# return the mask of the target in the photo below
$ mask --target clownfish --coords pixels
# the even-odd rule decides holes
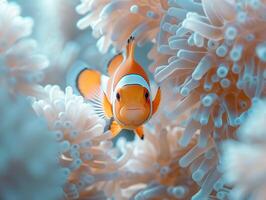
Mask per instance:
[[[161,91],[159,87],[154,98],[152,96],[149,78],[143,68],[136,62],[134,58],[135,42],[133,37],[130,37],[127,42],[125,55],[121,53],[115,56],[108,64],[108,71],[109,77],[103,75],[98,71],[86,68],[79,73],[76,80],[77,88],[83,97],[92,102],[96,111],[111,121],[109,128],[114,138],[123,129],[133,130],[142,140],[144,137],[143,125],[157,112],[161,98]]]

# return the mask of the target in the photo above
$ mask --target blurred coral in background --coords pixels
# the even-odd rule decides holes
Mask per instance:
[[[227,183],[234,186],[234,188],[230,193],[230,197],[237,200],[250,198],[255,200],[260,199],[264,199],[265,195],[265,171],[266,169],[264,157],[265,149],[265,136],[266,104],[264,99],[259,101],[255,101],[244,124],[240,128],[237,134],[239,141],[233,140],[226,141],[222,144],[223,150],[223,156],[222,160],[223,166],[225,172],[225,179]]]
[[[37,41],[29,37],[32,33],[33,19],[26,17],[21,17],[20,14],[21,10],[19,6],[13,3],[9,3],[1,2],[0,13],[1,32],[0,43],[0,59],[1,67],[0,65],[1,73],[1,85],[7,88],[13,92],[19,92],[31,95],[37,90],[37,85],[42,79],[44,74],[42,70],[48,66],[49,62],[45,56],[36,53],[37,47]]]
[[[63,185],[67,179],[62,168],[59,164],[58,160],[59,156],[59,147],[55,140],[53,132],[49,131],[46,122],[41,118],[37,118],[25,97],[19,95],[11,96],[6,89],[1,88],[0,93],[0,107],[1,115],[0,128],[1,128],[0,141],[0,199],[34,199],[32,200],[60,199],[64,197]]]
[[[160,200],[164,199],[201,200],[266,200],[265,180],[266,120],[265,86],[266,44],[266,0],[53,0],[41,0],[37,1],[23,0],[0,0],[0,115],[0,200],[57,200],[61,199],[102,200]],[[107,72],[107,64],[112,57],[123,50],[130,36],[134,36],[138,46],[135,54],[136,60],[144,66],[152,81],[153,89],[160,85],[162,92],[162,100],[158,113],[144,126],[145,136],[143,141],[127,130],[114,139],[108,129],[110,122],[101,118],[94,112],[93,105],[78,93],[75,80],[78,73],[85,68],[97,69],[104,74]]]

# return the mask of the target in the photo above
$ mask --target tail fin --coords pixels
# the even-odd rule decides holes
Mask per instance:
[[[96,91],[100,89],[101,85],[101,75],[99,71],[88,69],[83,69],[78,75],[76,80],[76,84],[77,88],[81,94],[83,96],[88,99],[90,99],[94,97]]]

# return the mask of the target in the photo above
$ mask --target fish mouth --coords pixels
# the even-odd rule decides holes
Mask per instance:
[[[141,108],[128,108],[125,110],[132,111],[139,111],[144,109]]]
[[[122,124],[128,125],[132,125],[136,126],[140,125],[144,122],[147,117],[146,116],[145,108],[140,106],[124,106],[120,111],[120,117],[121,117],[120,121],[124,123]]]

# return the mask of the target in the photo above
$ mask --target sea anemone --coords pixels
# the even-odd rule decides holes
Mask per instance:
[[[59,147],[56,141],[53,133],[49,131],[47,125],[43,119],[37,117],[26,98],[20,95],[12,96],[10,94],[6,89],[0,88],[0,114],[1,112],[0,128],[1,132],[0,137],[0,199],[10,200],[19,199],[45,200],[49,199],[53,200],[63,198],[64,194],[62,187],[66,180],[63,173],[64,169],[60,167],[58,161],[59,151]]]
[[[204,146],[210,139],[214,141],[214,149],[217,167],[213,168],[219,171],[211,178],[211,170],[207,173],[210,180],[214,178],[218,179],[222,174],[219,169],[219,162],[220,152],[219,143],[229,138],[235,138],[235,131],[244,120],[253,99],[261,98],[265,95],[264,86],[264,46],[265,36],[263,32],[266,26],[264,13],[265,3],[261,1],[246,1],[206,0],[202,1],[187,1],[185,5],[189,5],[188,12],[180,10],[180,1],[169,1],[169,8],[167,13],[174,13],[173,17],[168,14],[162,24],[163,39],[160,43],[161,48],[165,50],[164,54],[169,55],[168,63],[157,67],[155,70],[155,79],[159,82],[169,81],[181,95],[181,98],[178,94],[176,99],[177,103],[172,111],[169,115],[169,120],[185,113],[190,113],[190,116],[186,120],[185,133],[180,140],[180,145],[185,146],[189,143],[193,135],[198,133],[200,139],[198,145],[200,147]],[[199,192],[194,198],[202,199],[206,198],[206,194],[211,192],[212,185],[208,185],[209,192]],[[223,193],[218,193],[219,198],[223,198]],[[207,188],[202,186],[202,190]],[[222,177],[220,182],[223,182]]]
[[[156,123],[151,123],[145,127],[145,140],[136,139],[131,145],[133,146],[133,153],[125,165],[119,169],[120,176],[108,183],[101,186],[107,194],[111,194],[113,198],[122,200],[133,199],[137,200],[160,199],[189,199],[196,192],[198,188],[194,181],[191,178],[191,174],[189,168],[183,168],[178,165],[178,160],[194,145],[192,144],[186,148],[181,148],[177,141],[183,133],[183,129],[178,127],[172,128],[162,124]],[[119,139],[117,147],[123,149],[126,143],[125,139]]]
[[[266,166],[264,156],[266,142],[264,125],[266,118],[265,88],[266,38],[266,0],[82,0],[75,10],[82,16],[77,25],[80,29],[92,28],[67,42],[75,31],[74,26],[65,33],[69,24],[63,22],[75,19],[70,2],[61,7],[62,0],[55,3],[51,0],[36,4],[46,15],[47,6],[53,6],[51,18],[57,18],[52,25],[40,26],[39,38],[51,61],[50,68],[46,57],[37,53],[37,42],[31,38],[33,22],[31,18],[21,17],[19,5],[0,0],[0,110],[1,116],[0,127],[2,132],[0,136],[0,198],[9,200],[18,199],[80,199],[93,200],[100,199],[135,200],[180,199],[184,200],[227,199],[237,200],[248,199],[260,200],[265,198]],[[135,136],[135,141],[129,142],[119,136],[113,140],[109,122],[97,115],[89,101],[75,94],[70,86],[63,90],[57,85],[64,86],[64,75],[69,74],[68,81],[76,82],[76,74],[80,69],[89,66],[102,72],[108,57],[122,50],[130,36],[134,36],[138,46],[146,44],[152,49],[146,55],[146,48],[136,52],[136,58],[147,63],[152,59],[149,68],[162,91],[162,99],[160,109],[144,126],[144,141]],[[50,27],[54,27],[51,33],[54,37],[52,43],[46,44]],[[20,93],[31,96],[33,112],[26,99]],[[57,84],[43,87],[37,84]],[[66,12],[56,13],[62,9],[67,8]],[[104,56],[94,50],[96,46]],[[60,17],[69,14],[64,21]],[[96,40],[88,35],[91,31]],[[41,24],[46,20],[39,17]],[[62,25],[64,29],[60,29],[57,25]]]
[[[168,28],[177,27],[172,36],[168,37],[168,41],[169,53],[173,56],[169,59],[169,63],[156,69],[155,76],[156,80],[160,82],[170,78],[174,81],[179,92],[183,97],[177,100],[178,102],[170,117],[174,117],[188,111],[192,112],[188,122],[187,129],[191,129],[184,136],[180,143],[185,146],[193,134],[198,130],[207,137],[212,136],[216,141],[220,141],[224,139],[234,137],[235,129],[241,124],[245,117],[245,113],[250,106],[252,98],[258,98],[263,96],[263,91],[264,79],[263,43],[264,39],[263,28],[266,24],[262,14],[261,8],[245,1],[231,2],[224,0],[219,1],[204,1],[196,4],[203,7],[198,11],[188,12],[183,22],[178,24],[173,24],[173,18],[165,22]],[[171,9],[178,8],[178,2],[174,0]]]
[[[89,13],[77,23],[78,27],[82,29],[86,28],[90,26],[93,31],[93,35],[98,38],[98,46],[101,52],[106,53],[111,45],[113,45],[117,51],[121,51],[129,37],[132,35],[135,37],[138,44],[143,44],[144,42],[151,41],[155,40],[159,32],[160,22],[164,12],[167,7],[167,0],[137,0],[127,1],[95,0],[84,0],[77,8],[78,13],[83,14]]]
[[[14,3],[10,3],[3,1],[0,5],[0,22],[1,26],[0,31],[0,68],[1,74],[0,81],[1,85],[5,85],[5,87],[10,88],[11,92],[21,92],[28,95],[32,95],[38,91],[37,83],[38,83],[42,80],[43,74],[42,70],[47,67],[49,63],[45,56],[37,53],[36,50],[37,44],[35,40],[29,37],[32,31],[33,21],[31,18],[25,17],[20,17],[20,7]]]
[[[189,1],[184,1],[168,0],[167,4],[164,7],[165,9],[161,18],[159,30],[158,29],[156,40],[154,46],[149,53],[148,56],[152,61],[152,63],[149,67],[149,70],[154,73],[156,69],[161,66],[165,65],[173,60],[177,58],[176,49],[172,49],[169,43],[171,38],[172,40],[175,35],[177,39],[179,35],[183,31],[181,27],[183,21],[186,17],[189,12],[194,12],[203,14],[203,10],[201,4],[197,1],[187,0]]]
[[[47,96],[44,98],[35,100],[33,103],[33,107],[37,114],[43,117],[47,120],[50,130],[53,130],[60,146],[60,164],[66,169],[65,174],[68,178],[68,182],[66,183],[64,188],[67,198],[72,199],[77,199],[85,197],[89,194],[99,190],[96,189],[97,183],[110,180],[114,176],[116,171],[123,165],[131,154],[130,150],[126,151],[125,154],[121,155],[114,149],[111,139],[111,134],[109,131],[105,132],[105,121],[94,114],[92,106],[84,101],[83,97],[74,95],[72,89],[69,87],[66,88],[65,93],[57,86],[48,85],[44,89]],[[98,195],[97,191],[96,196]]]

